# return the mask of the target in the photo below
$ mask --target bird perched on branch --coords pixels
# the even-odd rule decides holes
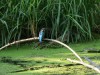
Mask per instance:
[[[45,28],[42,28],[39,33],[39,37],[37,38],[39,38],[39,42],[38,42],[37,46],[34,46],[36,49],[39,45],[41,48],[39,49],[42,49],[44,47],[42,43],[45,35]]]
[[[39,33],[39,41],[41,44],[44,37],[45,33],[45,28],[42,28]]]

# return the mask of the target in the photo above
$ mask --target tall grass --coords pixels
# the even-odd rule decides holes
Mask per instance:
[[[92,26],[99,22],[99,20],[97,16],[97,15],[100,11],[99,12],[100,7],[97,5],[100,4],[100,1],[97,2],[97,0],[60,0],[23,0],[0,0],[0,40],[1,44],[0,45],[3,45],[14,40],[19,40],[17,39],[25,38],[29,37],[38,36],[38,33],[40,29],[44,27],[52,29],[51,30],[51,38],[55,38],[54,39],[61,37],[62,41],[71,42],[76,42],[85,40],[89,40],[92,39],[92,35],[91,30]],[[98,21],[94,19],[96,17],[98,20]]]

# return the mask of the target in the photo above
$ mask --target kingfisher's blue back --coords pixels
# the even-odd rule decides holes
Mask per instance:
[[[39,33],[39,42],[41,43],[44,37],[44,31],[42,29]]]

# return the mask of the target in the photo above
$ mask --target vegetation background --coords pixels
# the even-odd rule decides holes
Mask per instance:
[[[62,42],[63,40],[65,43],[72,42],[78,42],[86,40],[91,40],[98,36],[100,33],[100,0],[0,0],[0,46],[1,46],[9,42],[13,42],[12,41],[21,39],[31,37],[38,36],[38,34],[41,28],[50,28],[51,30],[51,34],[48,33],[50,39],[51,38],[56,39],[60,37]]]
[[[92,61],[98,65],[100,64],[100,0],[0,0],[0,47],[10,42],[31,37],[38,37],[38,34],[41,28],[48,28],[46,35],[47,38],[57,39],[65,43],[70,43],[69,46],[75,50],[82,58],[84,62],[88,63],[83,57],[85,56],[92,60]],[[66,58],[76,59],[75,57],[69,50],[62,47],[57,44],[52,45],[52,46],[47,43],[49,42],[45,42],[43,43],[47,46],[45,48],[41,49],[42,45],[37,47],[34,46],[38,44],[33,42],[27,42],[29,43],[20,44],[20,48],[16,45],[11,46],[13,47],[5,48],[5,50],[0,51],[0,75],[44,75],[48,74],[55,75],[70,75],[68,74],[75,75],[80,75],[78,74],[85,75],[99,75],[94,71],[81,65],[75,64],[72,63],[66,60]],[[95,40],[93,39],[98,39],[99,37],[99,40]],[[89,41],[89,40],[93,40],[94,41]]]

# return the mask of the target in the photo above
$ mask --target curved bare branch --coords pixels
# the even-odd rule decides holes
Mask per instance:
[[[58,43],[69,49],[81,62],[83,62],[80,56],[71,48],[67,45],[57,40],[51,39],[44,38],[46,39],[43,40],[46,40]],[[28,41],[37,40],[38,38],[39,37],[34,37],[32,38],[24,39],[12,42],[13,43],[9,43],[0,48],[0,50],[4,49],[5,48],[14,44],[15,44]]]
[[[67,60],[74,63],[78,63],[83,65],[94,70],[99,73],[100,73],[100,69],[97,68],[97,67],[90,65],[86,63],[75,60],[74,60],[67,58]]]

